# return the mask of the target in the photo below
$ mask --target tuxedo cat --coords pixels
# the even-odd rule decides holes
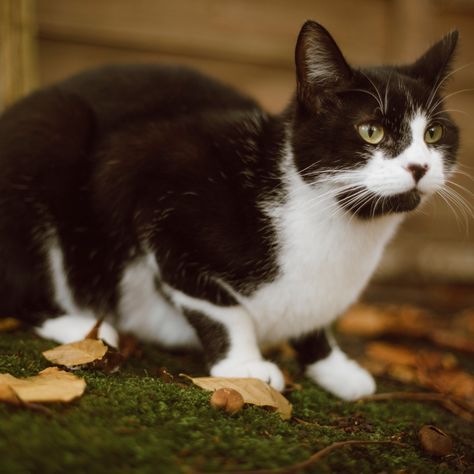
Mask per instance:
[[[296,93],[280,116],[267,114],[251,99],[214,80],[186,68],[153,65],[111,66],[89,71],[33,93],[4,112],[0,119],[0,314],[20,316],[37,326],[39,335],[65,343],[82,338],[98,316],[106,318],[101,337],[116,345],[118,328],[167,347],[201,347],[213,376],[260,378],[281,391],[285,382],[278,366],[262,358],[260,345],[291,341],[308,376],[324,388],[347,401],[374,392],[376,386],[370,374],[345,355],[325,329],[357,299],[372,274],[386,245],[405,215],[443,187],[454,165],[458,146],[458,130],[444,109],[441,94],[457,41],[457,32],[449,33],[412,65],[353,68],[348,64],[331,36],[321,25],[309,20],[302,28],[296,46]]]

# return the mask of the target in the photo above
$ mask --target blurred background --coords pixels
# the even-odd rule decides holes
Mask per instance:
[[[470,89],[449,98],[448,106],[462,131],[461,170],[474,177],[474,132],[472,122],[474,113],[474,0],[468,0],[295,0],[104,0],[0,0],[0,109],[36,87],[54,82],[83,69],[109,63],[154,62],[188,64],[233,85],[257,98],[268,111],[278,112],[285,106],[294,88],[293,51],[299,29],[306,19],[313,19],[323,24],[334,36],[350,63],[366,65],[393,62],[400,63],[412,61],[450,29],[459,28],[461,39],[455,67],[461,69],[453,75],[447,93]],[[447,282],[472,295],[474,280],[474,221],[464,206],[435,199],[425,208],[409,218],[387,252],[375,280],[379,288],[392,288],[395,283],[406,292],[413,291],[414,285],[429,285],[438,294]],[[455,176],[452,188],[458,192],[472,209],[474,181],[463,175]]]

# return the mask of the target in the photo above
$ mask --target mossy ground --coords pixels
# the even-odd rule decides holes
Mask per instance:
[[[165,366],[173,375],[183,371],[195,375],[205,374],[204,368],[197,354],[170,354],[151,346],[142,346],[139,357],[130,358],[118,373],[110,374],[88,371],[78,372],[87,379],[87,390],[84,396],[72,404],[52,406],[53,417],[0,404],[0,470],[1,474],[18,473],[152,473],[223,472],[228,470],[282,467],[303,460],[319,449],[335,441],[351,439],[400,440],[408,445],[404,448],[384,445],[344,448],[334,452],[312,467],[307,472],[375,473],[380,472],[451,472],[468,471],[474,464],[474,437],[472,426],[437,406],[421,403],[401,401],[358,403],[342,403],[299,376],[291,360],[286,366],[302,383],[304,389],[287,394],[294,407],[294,420],[283,421],[275,414],[256,407],[246,407],[233,417],[213,409],[209,405],[209,394],[196,387],[162,381],[158,369]],[[40,352],[53,347],[54,343],[38,339],[29,330],[0,335],[0,372],[9,372],[17,376],[33,375],[49,365]],[[423,453],[417,438],[418,429],[426,423],[435,424],[451,435],[455,444],[455,453],[440,461]],[[384,391],[402,388],[379,380],[379,390]]]

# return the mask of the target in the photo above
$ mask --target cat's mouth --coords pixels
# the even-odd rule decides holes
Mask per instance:
[[[397,194],[388,196],[382,196],[371,192],[367,195],[367,188],[361,187],[354,190],[338,193],[337,199],[341,207],[362,219],[369,219],[395,213],[409,212],[417,208],[421,201],[421,192],[415,188],[407,192]],[[359,198],[356,196],[364,196]]]

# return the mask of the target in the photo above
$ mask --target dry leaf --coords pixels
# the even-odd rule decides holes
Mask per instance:
[[[401,335],[428,340],[440,346],[470,353],[474,353],[474,345],[469,334],[474,323],[472,313],[466,312],[450,319],[448,326],[445,319],[435,317],[424,310],[413,306],[403,305],[382,306],[358,304],[353,306],[339,321],[338,327],[340,331],[365,337],[374,337],[382,335]]]
[[[338,323],[338,328],[341,332],[369,337],[377,336],[389,332],[393,329],[393,319],[391,315],[374,306],[359,304],[354,306],[345,313]]]
[[[61,345],[42,353],[44,357],[51,362],[56,364],[71,368],[94,362],[102,359],[107,352],[108,348],[103,342],[102,340],[92,339],[84,339],[84,340],[68,344]]]
[[[405,365],[416,366],[417,358],[417,353],[407,348],[391,344],[377,342],[366,345],[366,354],[372,359],[391,365]]]
[[[266,406],[274,408],[280,415],[282,419],[287,419],[291,418],[292,406],[283,395],[259,379],[253,378],[232,378],[210,377],[202,377],[194,378],[186,376],[195,384],[204,389],[210,391],[226,388],[238,391],[242,396],[245,403],[261,406]]]
[[[14,318],[4,318],[0,319],[0,332],[5,332],[13,330],[18,328],[21,326],[21,322],[18,320]]]
[[[37,376],[21,379],[15,377],[9,374],[0,374],[0,387],[5,385],[13,391],[22,402],[69,402],[82,395],[86,386],[85,380],[70,373],[59,369],[56,367],[50,367],[40,372]],[[7,388],[3,393],[9,393]]]
[[[419,381],[424,385],[435,389],[440,392],[464,399],[474,401],[474,376],[458,369],[454,369],[450,370],[441,370],[430,372],[425,372],[421,371],[419,374]]]
[[[98,334],[101,326],[104,319],[104,317],[102,317],[98,319],[92,327],[88,334],[86,335],[84,339],[99,339]]]
[[[21,405],[21,400],[20,400],[15,392],[8,384],[4,383],[0,383],[0,401],[14,405]]]
[[[387,375],[394,379],[404,383],[414,383],[463,400],[470,403],[474,400],[474,376],[456,367],[458,362],[453,355],[432,351],[416,351],[405,347],[379,342],[374,342],[366,346],[367,359],[360,361],[367,369],[375,375]]]
[[[125,359],[129,358],[137,352],[138,346],[138,341],[136,337],[130,334],[120,334],[119,343],[119,351]]]

